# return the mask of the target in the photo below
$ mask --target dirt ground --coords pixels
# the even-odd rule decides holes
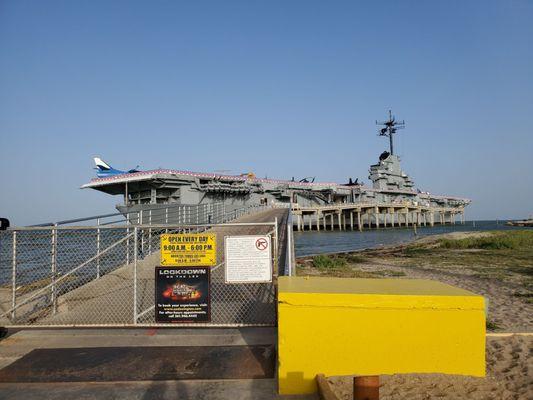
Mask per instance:
[[[483,295],[488,301],[487,329],[489,333],[487,339],[487,378],[437,374],[420,374],[381,376],[380,399],[414,400],[419,399],[503,399],[533,399],[533,231],[521,233],[456,233],[427,237],[406,245],[393,246],[357,252],[298,258],[298,275],[374,278],[419,278],[436,280]],[[340,399],[352,399],[353,376],[329,377],[330,385]],[[505,335],[501,332],[516,333],[515,335]]]

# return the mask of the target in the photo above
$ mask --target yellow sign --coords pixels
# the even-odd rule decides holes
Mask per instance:
[[[216,234],[212,233],[201,233],[197,234],[162,234],[160,238],[161,266],[187,266],[191,265],[202,266],[216,266]]]

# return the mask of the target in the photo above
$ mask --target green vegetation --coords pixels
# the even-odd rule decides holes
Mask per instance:
[[[368,262],[368,258],[358,254],[350,253],[342,253],[344,254],[324,255],[313,256],[309,263],[306,267],[305,263],[300,263],[298,267],[302,274],[313,272],[309,267],[311,264],[316,274],[326,276],[357,278],[373,278],[396,277],[404,276],[405,272],[388,269],[381,269],[370,271],[364,270],[357,264]]]
[[[343,254],[327,255],[318,255],[313,257],[312,261],[314,267],[319,269],[344,268],[348,267],[351,264],[355,264],[364,263],[366,260],[366,258],[356,254],[342,253]]]
[[[486,321],[486,329],[490,331],[495,331],[500,329],[500,326],[496,323],[495,322],[488,319]]]
[[[416,245],[412,245],[404,249],[403,254],[408,257],[414,257],[424,255],[426,255],[432,252],[432,249],[431,249],[421,246]]]
[[[488,331],[499,331],[513,329],[529,323],[530,306],[533,302],[533,230],[524,229],[483,233],[464,233],[426,238],[413,243],[349,253],[322,255],[302,258],[298,262],[298,275],[338,277],[349,278],[422,278],[440,281],[478,293],[482,293],[491,300],[486,326]],[[494,301],[495,297],[509,297],[506,302]],[[498,307],[504,303],[506,308],[503,313]],[[509,320],[506,319],[506,313],[513,314]],[[511,304],[509,310],[507,304]]]
[[[346,267],[346,260],[337,256],[322,255],[318,255],[313,258],[313,267],[320,269],[328,269]]]
[[[347,260],[345,261],[351,264],[357,264],[366,262],[367,260],[366,258],[360,255],[356,254],[351,254],[347,253],[349,254],[343,254],[339,256]]]
[[[477,278],[481,280],[496,280],[514,285],[522,301],[529,303],[533,301],[528,293],[533,292],[533,230],[514,230],[490,232],[484,235],[471,235],[461,239],[438,239],[385,249],[377,249],[350,253],[318,255],[302,262],[299,268],[302,272],[325,276],[373,278],[396,277],[408,276],[408,270],[431,270]]]
[[[489,250],[512,249],[522,249],[526,247],[533,248],[533,231],[527,230],[516,230],[518,231],[492,232],[490,236],[463,238],[465,239],[440,239],[439,242],[441,248],[455,249],[480,249]]]
[[[440,269],[454,270],[459,273],[463,273],[483,279],[512,280],[515,284],[517,277],[524,288],[533,285],[533,230],[493,231],[485,236],[477,236],[458,239],[439,239],[436,243],[424,244],[416,243],[402,249],[396,254],[410,259],[409,264],[414,267],[422,267],[429,266]]]

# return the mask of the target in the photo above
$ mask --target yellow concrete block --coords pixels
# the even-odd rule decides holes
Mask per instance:
[[[401,373],[438,373],[485,376],[485,311],[484,298],[471,292],[438,282],[427,280],[387,279],[358,279],[315,277],[279,277],[278,306],[279,388],[280,394],[298,394],[316,392],[315,376],[320,373],[331,375],[379,375]]]

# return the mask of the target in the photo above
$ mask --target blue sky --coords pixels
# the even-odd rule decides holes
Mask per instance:
[[[421,190],[473,198],[466,218],[483,219],[524,217],[533,212],[532,152],[533,148],[533,2],[524,0],[504,1],[365,1],[195,1],[0,1],[0,213],[19,225],[111,212],[120,198],[78,188],[94,176],[92,157],[98,155],[118,168],[172,168],[204,171],[229,170],[233,173],[253,171],[256,175],[283,178],[314,176],[319,180],[344,182],[349,177],[359,177],[368,183],[368,167],[388,145],[385,139],[376,136],[375,120],[385,118],[389,108],[408,125],[398,136],[397,147],[405,168]]]

